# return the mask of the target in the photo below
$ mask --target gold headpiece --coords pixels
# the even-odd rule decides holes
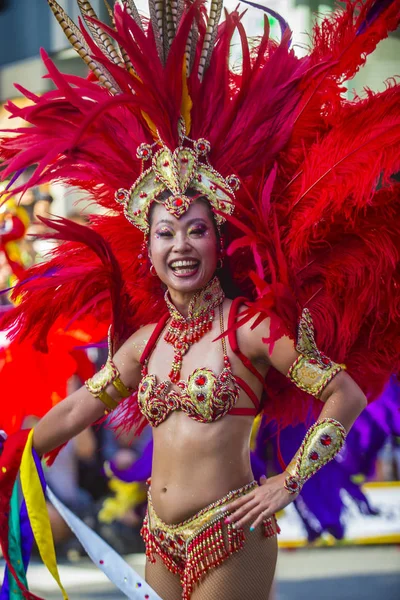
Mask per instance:
[[[148,212],[151,205],[154,201],[163,204],[170,214],[179,219],[186,211],[195,199],[184,194],[190,188],[205,196],[214,211],[217,225],[222,224],[225,220],[222,214],[231,215],[234,210],[235,191],[239,186],[239,179],[233,174],[226,179],[211,166],[207,156],[210,151],[210,143],[204,139],[193,140],[186,136],[185,127],[181,118],[180,125],[180,138],[179,145],[174,152],[167,148],[160,139],[152,144],[140,144],[137,149],[137,157],[142,160],[142,173],[129,190],[120,188],[115,195],[116,201],[123,204],[126,218],[147,235],[149,231]],[[166,191],[172,192],[168,198],[162,200],[162,194]],[[145,163],[151,159],[151,167],[145,170]],[[153,155],[153,147],[162,145],[160,149]]]

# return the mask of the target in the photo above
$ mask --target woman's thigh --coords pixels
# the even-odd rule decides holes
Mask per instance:
[[[191,600],[213,600],[217,598],[231,600],[269,600],[270,594],[275,572],[277,557],[277,536],[266,538],[259,527],[252,533],[245,527],[246,541],[242,549],[228,558],[219,566],[210,570],[194,589]]]
[[[169,571],[159,556],[155,555],[155,563],[153,563],[148,560],[146,561],[145,576],[146,581],[157,594],[164,600],[181,600],[182,596],[182,585],[181,587],[179,576],[174,574]]]

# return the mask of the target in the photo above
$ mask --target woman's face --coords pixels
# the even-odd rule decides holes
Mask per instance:
[[[170,214],[162,204],[156,204],[152,210],[149,243],[149,255],[158,276],[168,288],[178,292],[185,293],[192,292],[202,288],[209,282],[215,272],[218,260],[217,237],[211,211],[203,201],[195,201],[183,216],[179,219]]]

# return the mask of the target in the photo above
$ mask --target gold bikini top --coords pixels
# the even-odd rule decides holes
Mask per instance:
[[[230,361],[228,357],[225,338],[221,338],[224,361],[224,367],[221,373],[217,375],[211,370],[207,368],[199,368],[194,370],[187,380],[179,380],[176,384],[180,391],[171,388],[172,382],[168,379],[157,383],[156,376],[148,373],[148,362],[152,351],[170,318],[170,314],[166,313],[156,326],[144,350],[141,358],[142,370],[142,378],[138,390],[138,403],[140,410],[152,427],[158,427],[169,415],[172,411],[181,410],[194,420],[205,423],[216,421],[227,414],[236,415],[248,415],[255,416],[258,412],[258,398],[248,385],[240,378],[235,376],[232,372]],[[249,395],[255,406],[254,408],[234,408],[239,396],[240,387]],[[221,333],[224,331],[223,311],[221,303],[219,310]]]

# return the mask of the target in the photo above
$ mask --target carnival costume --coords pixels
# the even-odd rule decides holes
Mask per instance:
[[[274,12],[282,30],[280,43],[270,39],[267,15],[262,37],[248,41],[238,10],[226,14],[221,25],[222,0],[212,0],[208,16],[202,1],[150,0],[150,22],[140,17],[132,0],[115,3],[112,28],[99,22],[89,2],[78,0],[85,25],[75,26],[55,0],[47,0],[68,38],[91,71],[90,80],[61,74],[43,51],[43,58],[56,89],[39,97],[17,86],[33,103],[21,109],[8,102],[8,111],[30,123],[1,142],[0,155],[5,162],[4,176],[38,165],[27,184],[13,186],[14,193],[38,184],[59,181],[80,188],[109,212],[92,218],[89,230],[62,219],[45,222],[55,229],[54,238],[64,241],[48,263],[33,267],[15,289],[21,301],[6,320],[14,336],[28,338],[45,349],[47,332],[56,318],[91,312],[101,321],[112,322],[109,357],[103,370],[86,383],[89,390],[104,402],[107,412],[115,408],[114,423],[140,431],[148,421],[158,427],[172,410],[184,410],[191,418],[210,423],[235,409],[239,385],[227,361],[220,375],[199,368],[186,383],[179,378],[183,358],[189,347],[205,334],[222,306],[222,291],[206,299],[207,289],[201,291],[207,310],[193,310],[186,319],[164,301],[157,282],[149,275],[145,247],[151,207],[157,201],[178,219],[200,197],[208,200],[230,261],[224,264],[245,296],[234,300],[228,325],[230,347],[256,377],[263,379],[237,345],[235,329],[252,319],[254,327],[270,317],[269,351],[284,334],[296,339],[299,356],[286,378],[271,369],[264,383],[263,411],[282,426],[304,421],[310,410],[310,394],[316,398],[314,408],[327,385],[345,366],[370,399],[376,397],[400,364],[399,184],[391,178],[400,168],[398,145],[400,139],[399,88],[393,80],[383,92],[345,100],[343,84],[355,74],[378,44],[400,21],[400,2],[387,0],[348,1],[345,8],[315,26],[310,54],[299,59],[291,48],[291,32],[286,22]],[[126,388],[113,361],[113,353],[138,327],[149,322],[149,317],[176,351],[168,382],[159,382],[145,370],[137,394]],[[311,427],[288,469],[287,493],[295,494],[309,477],[336,455],[344,443],[345,431],[335,419],[324,419]],[[6,512],[22,454],[22,470],[35,466],[31,454],[32,434],[20,432],[7,440],[1,460],[1,513]],[[240,70],[228,66],[233,33],[239,34],[243,58]],[[0,526],[2,549],[21,590],[25,588],[9,559],[6,523]],[[111,382],[125,400],[118,404],[105,392]],[[190,585],[201,576],[191,564]],[[50,568],[59,581],[52,554]],[[174,382],[183,394],[169,389]]]

